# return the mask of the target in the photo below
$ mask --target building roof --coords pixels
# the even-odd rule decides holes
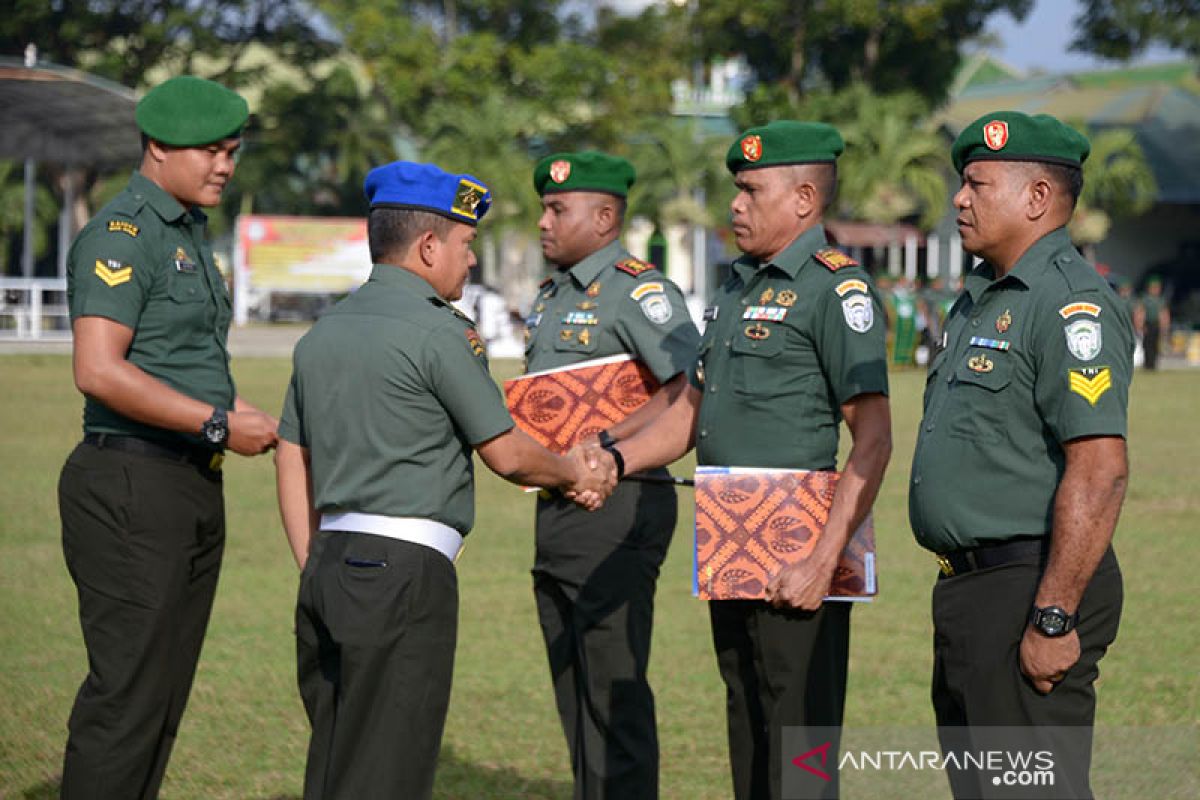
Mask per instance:
[[[74,166],[117,166],[134,164],[140,156],[141,148],[139,132],[134,117],[136,98],[133,90],[80,71],[43,62],[27,68],[20,59],[0,58],[0,107],[5,109],[4,125],[0,125],[0,158],[20,160],[28,159]]]
[[[1016,110],[1031,114],[1048,113],[1069,122],[1081,122],[1091,129],[1132,128],[1159,185],[1159,203],[1200,204],[1200,115],[1200,96],[1193,87],[1197,84],[1195,65],[1184,63],[1091,72],[1059,76],[1007,77],[993,70],[987,80],[965,82],[935,119],[953,136],[984,113],[999,110]],[[977,64],[974,74],[982,74]]]

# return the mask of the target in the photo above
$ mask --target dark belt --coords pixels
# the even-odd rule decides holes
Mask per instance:
[[[1036,537],[1001,542],[935,555],[943,576],[948,577],[969,573],[976,570],[999,566],[1018,561],[1048,558],[1050,547],[1049,537]]]
[[[155,442],[133,436],[101,433],[89,433],[84,436],[83,442],[100,448],[191,464],[208,473],[219,473],[224,459],[224,451],[215,451],[197,447],[191,447]]]

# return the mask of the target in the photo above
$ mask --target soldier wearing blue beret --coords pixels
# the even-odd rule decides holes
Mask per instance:
[[[474,520],[473,450],[490,469],[513,482],[571,490],[580,503],[593,509],[612,487],[602,476],[589,474],[581,459],[553,455],[516,427],[488,370],[485,346],[472,321],[454,308],[475,260],[471,245],[492,201],[487,185],[471,175],[452,175],[431,164],[396,162],[371,170],[364,183],[371,210],[367,228],[373,266],[369,281],[321,317],[295,348],[293,373],[279,427],[278,488],[285,531],[302,572],[296,614],[299,685],[312,727],[304,790],[306,800],[430,798],[449,696],[456,640],[458,596],[454,563]]]
[[[947,317],[941,347],[931,362],[909,491],[910,522],[918,543],[934,553],[942,571],[933,589],[934,657],[932,696],[944,750],[1044,750],[1053,754],[1055,784],[1036,788],[1036,797],[1090,798],[1089,768],[1098,663],[1116,636],[1122,603],[1122,578],[1111,543],[1127,480],[1126,423],[1133,345],[1130,315],[1106,282],[1074,247],[1066,230],[1082,186],[1081,168],[1091,149],[1085,137],[1052,116],[1003,111],[984,115],[961,131],[951,152],[963,184],[954,198],[964,248],[981,259]],[[1013,797],[984,770],[947,770],[955,797]]]
[[[237,93],[210,81],[183,75],[151,89],[136,106],[136,119],[143,135],[143,158],[124,191],[99,211],[77,236],[68,255],[68,293],[74,340],[74,379],[84,397],[84,441],[72,452],[61,474],[59,497],[65,558],[76,587],[89,668],[71,713],[62,782],[63,798],[156,797],[189,693],[217,583],[225,536],[221,465],[226,448],[243,455],[259,454],[274,446],[276,421],[238,396],[230,371],[226,339],[232,314],[229,295],[206,238],[206,218],[199,208],[217,205],[233,174],[249,107]]]

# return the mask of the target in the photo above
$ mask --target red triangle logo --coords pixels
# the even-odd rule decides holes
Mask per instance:
[[[831,781],[831,775],[822,769],[818,768],[804,762],[814,755],[819,756],[820,767],[825,767],[828,759],[828,752],[832,742],[826,742],[792,759],[792,764],[802,769],[827,781]]]

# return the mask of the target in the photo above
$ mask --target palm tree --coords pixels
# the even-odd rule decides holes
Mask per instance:
[[[1135,216],[1145,212],[1153,205],[1158,189],[1153,174],[1132,129],[1114,128],[1089,134],[1091,153],[1083,168],[1084,186],[1069,228],[1073,239],[1081,247],[1089,248],[1106,238],[1114,217]]]

